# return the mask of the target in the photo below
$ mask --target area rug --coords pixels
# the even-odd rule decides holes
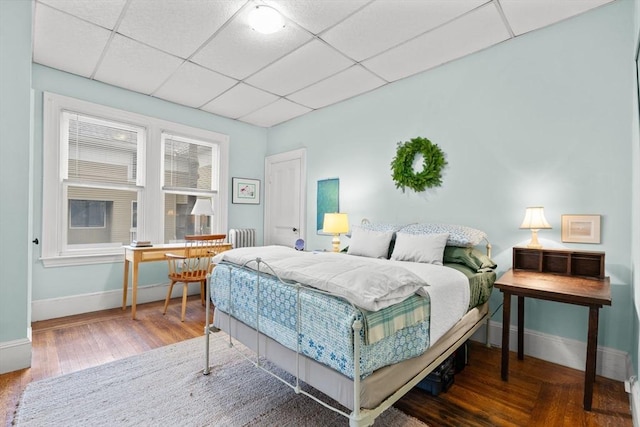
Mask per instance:
[[[227,345],[223,332],[211,335],[211,374],[205,377],[201,372],[204,366],[204,338],[197,338],[146,352],[139,355],[58,377],[43,380],[28,384],[21,398],[12,424],[20,427],[39,426],[303,426],[348,426],[348,420],[305,396],[296,394],[293,390],[268,374],[256,368]],[[391,426],[424,427],[424,424],[394,408],[389,408],[376,421],[375,426]]]

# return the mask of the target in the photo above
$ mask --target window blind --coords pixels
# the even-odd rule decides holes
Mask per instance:
[[[213,144],[188,138],[163,133],[162,139],[164,154],[164,180],[163,189],[169,191],[200,192],[209,194],[214,192],[216,184],[214,177],[215,173],[212,166],[216,161],[215,156],[217,152]]]
[[[144,129],[69,112],[63,112],[63,139],[65,143],[62,152],[62,178],[72,182],[114,184],[133,186],[140,184],[139,157],[144,136]]]

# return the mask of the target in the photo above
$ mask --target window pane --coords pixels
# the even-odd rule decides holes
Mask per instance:
[[[164,243],[170,243],[176,241],[183,240],[185,235],[196,234],[195,225],[195,218],[191,213],[197,197],[194,195],[189,195],[165,193],[165,220]]]
[[[107,201],[85,200],[79,200],[69,199],[69,224],[70,228],[105,228],[106,224]]]
[[[66,178],[73,181],[92,182],[102,182],[135,185],[138,172],[138,142],[142,132],[143,128],[134,128],[127,125],[65,112],[68,123],[68,131],[66,137],[68,145],[68,170]]]
[[[176,137],[163,134],[164,146],[164,189],[196,190],[211,191],[213,187],[212,174],[213,150],[212,146],[199,141]]]
[[[67,245],[118,245],[127,244],[136,237],[136,228],[131,226],[133,202],[137,200],[137,191],[73,186],[69,185],[67,189],[68,207],[68,214]]]

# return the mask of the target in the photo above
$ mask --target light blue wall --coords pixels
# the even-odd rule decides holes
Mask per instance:
[[[30,127],[31,123],[31,2],[0,1],[0,201],[0,270],[2,274],[0,281],[0,343],[27,338],[28,320],[28,288],[29,268],[28,259],[30,246],[29,223],[29,148],[31,141]]]
[[[611,276],[613,305],[601,311],[600,344],[630,352],[632,335],[630,287],[631,169],[631,93],[634,77],[628,65],[633,25],[632,2],[614,3],[562,23],[526,35],[481,52],[270,129],[268,139],[268,154],[307,146],[308,172],[308,212],[315,212],[316,180],[331,177],[340,177],[340,207],[356,224],[363,216],[373,221],[406,222],[422,221],[460,223],[483,229],[489,234],[500,273],[510,267],[512,246],[528,242],[530,233],[518,229],[526,206],[542,205],[553,228],[539,232],[544,245],[560,245],[561,214],[602,214],[602,245],[566,245],[575,248],[606,251],[607,273]],[[420,194],[396,190],[390,176],[389,165],[398,143],[416,136],[425,136],[442,147],[449,161],[442,187]],[[527,301],[526,328],[585,341],[588,315],[584,308],[532,300]],[[308,234],[307,239],[309,248],[330,248],[330,237]],[[494,291],[491,303],[497,308],[502,296]],[[309,215],[306,229],[313,230],[314,215]]]
[[[35,94],[35,107],[34,156],[35,160],[34,217],[37,233],[41,233],[42,215],[42,159],[43,91],[56,93],[112,107],[229,135],[230,139],[230,177],[237,176],[262,179],[264,174],[264,163],[267,133],[264,129],[175,104],[39,65],[33,63],[33,87]],[[37,300],[121,289],[123,267],[122,263],[105,264],[70,267],[46,268],[37,259],[39,251],[33,265],[33,300]],[[263,226],[263,216],[261,207],[229,204],[229,227],[256,227],[261,241]],[[141,265],[139,285],[166,283],[166,266],[159,263]]]

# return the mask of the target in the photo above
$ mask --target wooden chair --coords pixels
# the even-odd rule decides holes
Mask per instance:
[[[169,271],[168,276],[171,281],[165,302],[163,314],[167,314],[166,313],[171,296],[174,284],[179,282],[183,283],[183,289],[181,319],[184,323],[188,289],[188,283],[200,282],[201,301],[204,306],[206,280],[207,274],[212,272],[214,265],[211,260],[221,249],[215,246],[221,245],[226,237],[223,233],[215,235],[189,235],[185,236],[185,248],[184,255],[180,255],[169,253],[165,254],[168,261]]]

